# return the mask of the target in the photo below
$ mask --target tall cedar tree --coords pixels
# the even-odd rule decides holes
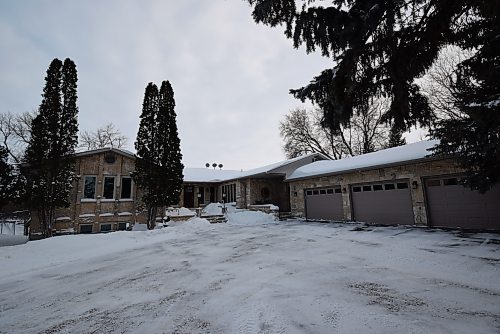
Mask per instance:
[[[77,102],[77,73],[75,64],[71,59],[65,59],[64,64],[58,59],[54,59],[51,63],[47,72],[45,87],[42,94],[43,98],[36,117],[32,120],[32,129],[31,138],[25,153],[23,175],[26,180],[26,199],[32,210],[36,212],[45,237],[51,236],[56,208],[69,206],[69,196],[75,176],[74,171],[74,154],[77,143],[78,124],[77,117],[78,113]]]
[[[14,179],[12,166],[8,162],[8,151],[2,146],[0,146],[0,209],[10,201],[14,195],[13,183]]]
[[[481,74],[484,67],[492,68],[498,60],[498,37],[500,33],[500,2],[488,0],[346,0],[333,0],[328,2],[304,0],[245,0],[253,6],[253,17],[256,22],[272,26],[285,25],[285,36],[292,39],[296,48],[305,43],[307,53],[319,49],[324,56],[331,57],[334,62],[334,68],[325,70],[304,87],[289,92],[303,101],[309,99],[324,111],[323,125],[339,132],[342,125],[347,125],[355,110],[362,110],[374,97],[389,96],[393,99],[391,105],[384,115],[384,119],[403,131],[414,125],[425,126],[433,122],[431,110],[427,99],[420,91],[414,80],[424,75],[436,59],[440,50],[447,45],[457,45],[463,48],[479,50],[479,57],[471,62],[465,62],[461,67],[465,77],[457,82],[463,90],[461,107],[465,113],[471,113],[468,125],[464,124],[458,129],[473,128],[478,139],[468,142],[468,134],[450,136],[456,125],[452,122],[440,123],[444,130],[436,133],[436,137],[446,140],[436,153],[457,153],[462,164],[469,172],[469,184],[483,189],[482,184],[489,185],[497,180],[500,170],[493,164],[499,160],[498,147],[488,150],[494,141],[488,138],[497,136],[498,128],[482,125],[492,121],[498,125],[500,114],[489,107],[490,112],[479,116],[479,106],[472,112],[470,101],[484,106],[497,98],[500,76],[491,76],[488,84]],[[466,87],[467,79],[476,78],[480,80],[474,89],[480,95],[489,92],[495,95],[479,98]],[[468,159],[467,154],[484,157],[480,160]]]
[[[182,156],[180,152],[180,141],[178,137],[176,122],[176,115],[174,110],[175,104],[172,87],[168,81],[164,81],[159,92],[157,86],[150,82],[146,88],[139,129],[135,146],[137,153],[135,168],[133,175],[136,183],[143,191],[142,200],[147,208],[147,221],[149,230],[154,228],[158,207],[178,203],[182,185],[183,177],[182,173],[183,167],[181,163]]]

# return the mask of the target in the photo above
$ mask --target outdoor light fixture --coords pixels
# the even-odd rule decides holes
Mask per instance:
[[[418,187],[418,183],[416,180],[412,182],[412,189],[417,189]]]
[[[346,189],[344,186],[342,189],[343,194],[344,193],[346,193]]]

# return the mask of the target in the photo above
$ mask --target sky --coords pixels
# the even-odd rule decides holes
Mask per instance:
[[[250,169],[285,159],[279,134],[279,123],[290,109],[301,106],[310,107],[289,95],[289,89],[304,86],[316,75],[333,64],[330,59],[322,57],[319,53],[307,55],[304,48],[294,49],[292,41],[285,38],[282,27],[272,28],[256,24],[251,17],[252,9],[245,0],[144,0],[140,1],[98,0],[75,1],[67,0],[26,0],[14,1],[0,0],[0,112],[20,113],[37,109],[40,103],[47,67],[54,58],[64,59],[69,57],[76,63],[78,72],[79,129],[91,131],[111,121],[129,139],[127,149],[132,150],[138,127],[145,87],[150,81],[160,85],[163,80],[169,80],[174,88],[178,128],[184,165],[188,167],[204,167],[205,163],[222,163],[225,169]]]

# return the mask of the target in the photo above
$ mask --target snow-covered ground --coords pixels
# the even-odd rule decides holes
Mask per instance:
[[[464,236],[457,233],[410,228],[363,228],[359,225],[308,223],[298,221],[276,222],[272,216],[256,213],[235,212],[229,215],[229,223],[209,225],[205,219],[196,218],[174,227],[142,232],[117,232],[108,234],[63,236],[0,249],[0,333],[498,333],[500,329],[500,248],[498,235],[485,234]]]

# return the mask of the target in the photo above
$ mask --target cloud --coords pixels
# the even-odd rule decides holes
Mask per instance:
[[[253,23],[251,9],[245,1],[203,0],[161,1],[82,1],[28,0],[20,2],[0,2],[0,32],[2,39],[0,50],[0,67],[3,77],[0,81],[0,108],[20,112],[38,107],[46,69],[53,57],[75,59],[79,74],[80,129],[91,130],[111,121],[130,138],[130,149],[135,139],[145,86],[151,81],[160,84],[162,80],[170,80],[174,89],[184,163],[188,166],[198,167],[210,162],[224,163],[225,168],[246,169],[284,159],[278,131],[279,121],[287,111],[300,103],[288,94],[288,89],[300,87],[330,64],[329,60],[316,55],[306,55],[304,50],[295,50],[279,28],[274,29]]]

